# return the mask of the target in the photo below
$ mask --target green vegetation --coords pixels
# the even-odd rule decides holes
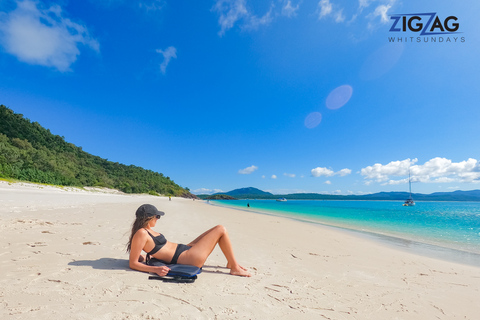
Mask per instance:
[[[16,114],[4,105],[0,105],[0,178],[9,178],[40,183],[69,186],[89,186],[113,188],[128,193],[148,193],[154,195],[169,195],[196,198],[189,190],[181,187],[168,177],[156,172],[132,165],[129,166],[114,162],[89,154],[73,144],[66,142],[64,138],[53,134],[38,123],[24,118],[22,114]]]
[[[231,196],[223,194],[217,194],[209,196],[208,196],[202,199],[209,200],[237,200],[237,199]]]

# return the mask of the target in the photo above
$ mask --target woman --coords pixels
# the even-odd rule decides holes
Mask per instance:
[[[165,276],[170,269],[165,266],[160,267],[147,265],[142,262],[147,260],[151,257],[174,264],[176,263],[181,264],[193,265],[201,268],[210,254],[218,243],[227,260],[227,266],[230,270],[230,274],[234,275],[250,277],[246,269],[240,266],[235,259],[230,239],[226,230],[223,226],[218,225],[205,232],[187,245],[174,243],[167,241],[163,235],[151,230],[155,226],[157,222],[165,213],[157,210],[155,206],[148,204],[144,204],[137,209],[136,214],[136,219],[132,226],[132,230],[129,241],[127,245],[127,252],[130,252],[129,263],[130,268],[135,270],[155,273],[161,276]],[[143,249],[147,254],[145,258],[141,253]]]

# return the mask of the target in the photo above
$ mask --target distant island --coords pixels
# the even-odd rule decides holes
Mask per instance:
[[[237,200],[237,199],[231,196],[223,194],[216,194],[214,195],[209,196],[205,198],[203,199],[205,200]]]
[[[44,128],[37,122],[32,122],[3,105],[0,105],[0,178],[14,179],[39,183],[67,186],[75,186],[82,187],[87,186],[113,188],[128,193],[146,193],[154,195],[178,196],[189,198],[196,198],[188,188],[181,187],[168,177],[156,172],[132,165],[128,166],[117,162],[112,162],[90,154],[84,151],[79,147],[65,141],[64,137],[52,134],[49,130]]]
[[[213,195],[204,195],[206,194],[197,195],[200,199],[219,200],[228,200],[226,199],[218,199],[222,196],[228,196],[235,199],[272,199],[284,198],[288,200],[394,200],[403,201],[411,195],[407,192],[384,192],[362,195],[333,195],[313,193],[302,193],[286,194],[282,195],[269,193],[252,187],[236,189],[225,193],[217,193]],[[472,190],[470,191],[436,192],[437,193],[427,194],[413,193],[412,196],[416,201],[480,201],[480,190]]]

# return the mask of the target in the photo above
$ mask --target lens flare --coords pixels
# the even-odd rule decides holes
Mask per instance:
[[[379,78],[391,70],[397,63],[401,57],[403,53],[404,49],[404,43],[390,43],[381,47],[369,55],[369,56],[365,61],[360,71],[360,78],[363,80],[373,80]]]
[[[353,91],[352,87],[348,85],[343,85],[336,88],[332,91],[331,91],[326,100],[326,107],[333,110],[338,109],[345,105],[350,99],[352,95]]]
[[[309,129],[312,129],[319,125],[322,119],[322,114],[319,112],[312,112],[306,117],[304,122],[305,126]]]

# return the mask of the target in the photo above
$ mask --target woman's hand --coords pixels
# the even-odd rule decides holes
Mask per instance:
[[[160,266],[162,267],[156,267],[156,270],[154,271],[157,275],[162,276],[168,275],[167,274],[170,270],[171,269],[165,266]]]

